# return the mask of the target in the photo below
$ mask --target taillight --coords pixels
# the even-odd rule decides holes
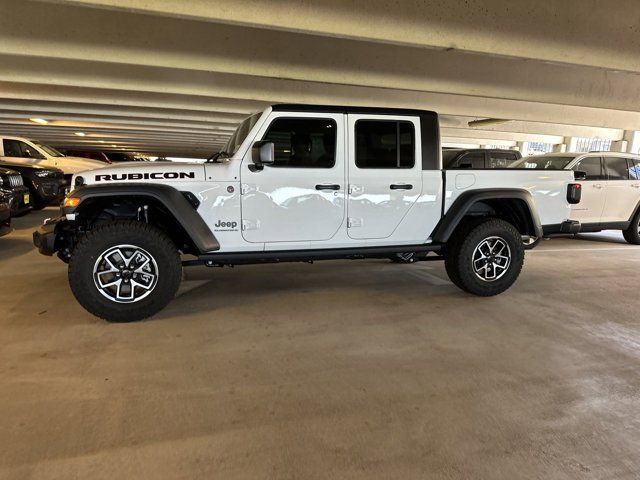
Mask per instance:
[[[582,184],[572,183],[568,185],[567,194],[567,199],[568,203],[573,204],[578,204],[581,199],[581,194],[582,190],[581,185]]]

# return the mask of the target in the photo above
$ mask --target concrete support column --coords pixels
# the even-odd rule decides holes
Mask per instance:
[[[627,152],[636,154],[640,153],[640,131],[625,131],[623,137],[624,141],[628,142]]]
[[[576,137],[565,137],[565,142],[564,142],[568,147],[567,146],[567,151],[571,152],[575,152],[577,147],[578,138]]]
[[[557,144],[553,146],[553,150],[551,150],[555,153],[562,153],[567,152],[567,144],[563,143],[561,144]]]
[[[523,157],[528,156],[529,144],[529,142],[517,142],[516,146],[517,148],[520,152]]]
[[[625,140],[621,140],[617,141],[613,141],[611,144],[610,152],[615,152],[626,153],[627,151],[628,146],[628,142]]]

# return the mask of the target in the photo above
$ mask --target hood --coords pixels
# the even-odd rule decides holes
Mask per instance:
[[[64,157],[58,157],[57,162],[58,168],[62,169],[65,174],[75,174],[87,170],[99,168],[108,164],[100,161],[81,157],[76,157],[66,156]]]
[[[150,162],[124,162],[104,166],[101,168],[85,171],[81,173],[85,185],[94,184],[111,184],[121,182],[132,183],[130,182],[155,183],[169,183],[196,181],[205,181],[205,168],[203,163],[182,163],[164,162],[160,163]]]

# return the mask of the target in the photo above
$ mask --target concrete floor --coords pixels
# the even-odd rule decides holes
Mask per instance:
[[[73,299],[67,283],[65,266],[54,258],[42,257],[31,248],[30,233],[41,219],[56,212],[40,212],[15,221],[17,231],[0,240],[0,413],[0,478],[75,478],[368,479],[508,479],[639,478],[640,466],[640,326],[639,308],[640,248],[624,244],[619,234],[593,235],[577,239],[555,239],[528,253],[523,274],[515,287],[499,297],[484,299],[465,295],[449,283],[441,263],[397,265],[383,261],[339,262],[190,270],[180,296],[154,319],[134,324],[108,324],[87,314]]]

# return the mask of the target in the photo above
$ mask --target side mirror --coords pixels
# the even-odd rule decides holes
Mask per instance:
[[[587,173],[583,171],[574,171],[574,179],[577,180],[587,180]]]
[[[254,164],[258,167],[262,167],[265,165],[270,165],[274,164],[275,160],[275,146],[273,142],[263,141],[258,141],[253,143],[252,150],[252,160]]]

